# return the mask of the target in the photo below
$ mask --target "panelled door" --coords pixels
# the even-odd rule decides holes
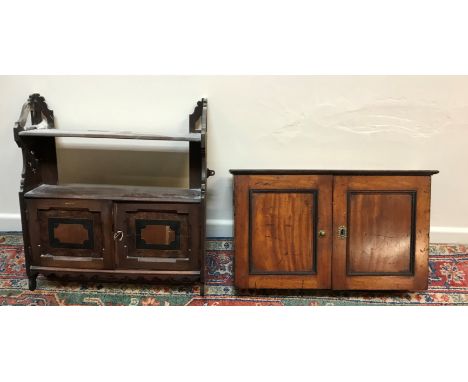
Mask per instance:
[[[235,210],[240,216],[235,217],[235,274],[236,286],[240,288],[291,288],[304,289],[309,288],[326,289],[331,287],[331,261],[332,243],[331,238],[332,218],[332,176],[296,175],[281,176],[267,175],[240,175],[235,177]]]
[[[106,201],[66,199],[26,199],[27,214],[30,236],[32,259],[33,265],[49,267],[100,269],[111,269],[113,265],[113,243],[108,234],[112,229],[111,202]]]
[[[333,210],[334,239],[333,243],[333,289],[342,290],[348,289],[365,290],[413,290],[426,289],[428,280],[428,263],[430,192],[430,177],[416,176],[336,176],[334,181]]]
[[[198,270],[200,246],[199,239],[200,225],[198,213],[198,205],[188,204],[115,203],[114,207],[115,223],[114,238],[116,242],[116,268],[123,269],[174,270]]]

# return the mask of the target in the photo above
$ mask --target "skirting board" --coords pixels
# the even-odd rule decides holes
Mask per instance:
[[[468,227],[453,227],[431,226],[430,233],[430,243],[447,243],[468,244]],[[233,237],[233,221],[229,219],[208,219],[207,222],[206,231],[207,237]],[[0,232],[8,232],[21,231],[21,222],[19,214],[11,213],[0,213]]]
[[[3,232],[13,232],[20,231],[22,230],[21,223],[21,219],[20,214],[12,213],[0,213],[0,231]]]

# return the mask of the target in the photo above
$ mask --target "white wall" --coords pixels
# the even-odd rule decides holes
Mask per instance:
[[[209,179],[208,214],[208,236],[232,236],[232,197],[230,168],[404,169],[438,169],[441,173],[433,177],[431,228],[431,241],[468,243],[468,76],[242,76],[238,77],[214,76],[0,76],[0,137],[2,157],[1,163],[0,230],[16,230],[20,228],[17,195],[21,170],[21,155],[13,140],[12,129],[22,106],[30,93],[38,92],[45,96],[50,108],[55,112],[57,129],[105,129],[147,131],[186,131],[189,115],[198,99],[207,96],[209,103],[209,167],[216,170],[216,176]],[[150,152],[152,143],[84,141],[70,139],[59,143],[60,177],[62,181],[73,181],[156,184],[159,175],[162,179],[161,184],[177,184],[176,176],[187,177],[187,160],[181,153],[185,148],[181,144],[163,147],[169,158],[160,163],[161,157]],[[132,155],[129,149],[138,151]]]

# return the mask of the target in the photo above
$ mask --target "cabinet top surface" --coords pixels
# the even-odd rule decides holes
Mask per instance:
[[[381,175],[392,176],[431,176],[440,172],[437,170],[346,170],[334,169],[330,170],[318,169],[230,169],[230,173],[234,175],[342,175],[377,176]]]
[[[163,187],[139,186],[111,185],[87,184],[63,184],[57,185],[43,184],[26,193],[24,197],[31,198],[50,198],[83,199],[113,200],[134,201],[158,202],[191,203],[201,203],[201,189],[187,189]]]

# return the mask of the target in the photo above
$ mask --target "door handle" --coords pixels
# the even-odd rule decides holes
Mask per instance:
[[[122,241],[123,239],[123,235],[124,237],[123,231],[122,231],[118,230],[120,231],[115,232],[113,236],[114,240]]]

